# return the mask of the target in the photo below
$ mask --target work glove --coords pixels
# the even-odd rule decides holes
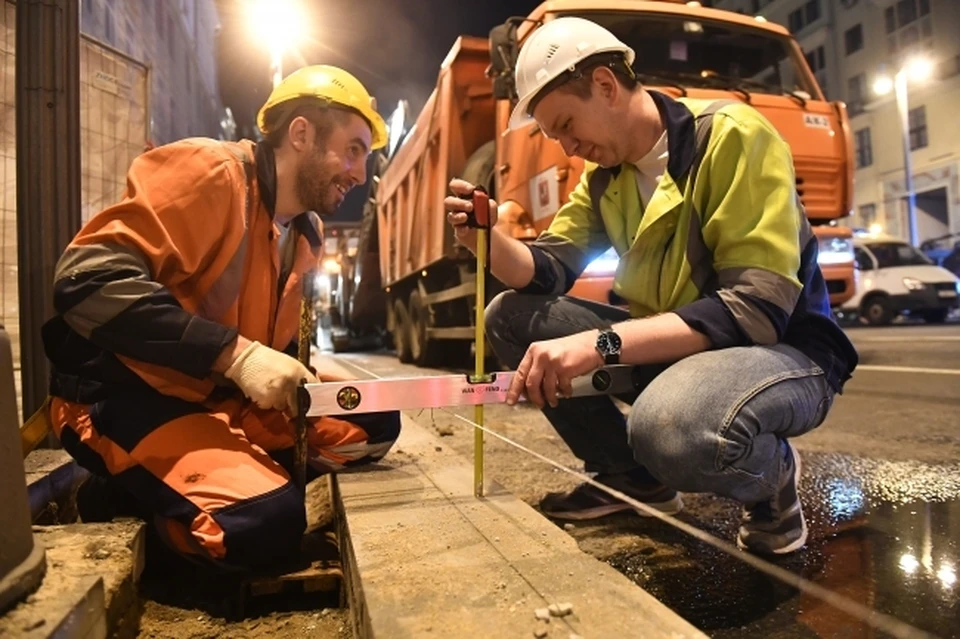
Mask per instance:
[[[253,340],[240,354],[225,372],[225,376],[236,384],[244,394],[262,409],[273,409],[286,412],[295,417],[297,413],[296,391],[301,380],[306,379],[307,383],[317,383],[317,377],[296,359]]]

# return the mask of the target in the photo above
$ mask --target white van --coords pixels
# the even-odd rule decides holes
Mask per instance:
[[[960,299],[960,281],[953,273],[936,265],[918,249],[896,237],[872,234],[855,234],[854,247],[856,270],[856,294],[842,306],[841,311],[858,312],[863,321],[872,325],[886,325],[901,314],[919,317],[930,323],[943,323]]]

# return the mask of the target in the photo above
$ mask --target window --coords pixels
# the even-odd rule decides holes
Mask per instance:
[[[873,270],[873,262],[868,252],[861,248],[855,247],[854,251],[856,268],[862,271],[866,271]]]
[[[856,166],[858,169],[867,167],[871,165],[873,160],[872,155],[872,146],[869,126],[855,131],[856,161]]]
[[[848,109],[851,116],[857,115],[864,111],[864,104],[867,92],[865,74],[862,73],[852,77],[848,81]]]
[[[802,29],[804,25],[802,9],[797,9],[789,14],[788,21],[788,25],[790,32],[796,34]]]
[[[797,33],[807,26],[818,20],[821,15],[820,0],[808,0],[804,6],[790,13],[788,17],[788,28],[793,33]]]
[[[903,49],[912,49],[921,46],[928,46],[930,42],[922,42],[932,38],[932,22],[930,16],[930,0],[899,0],[893,5],[886,8],[884,12],[885,29],[888,36],[888,52],[892,55]]]
[[[824,69],[826,65],[825,60],[825,53],[824,48],[822,45],[805,54],[808,63],[812,71],[816,73]]]
[[[910,110],[908,115],[909,129],[910,149],[912,150],[920,148],[924,148],[928,146],[928,134],[925,113],[925,106],[921,106]]]
[[[871,226],[876,222],[876,205],[873,203],[858,206],[858,212],[861,226],[869,228]]]
[[[862,49],[864,45],[863,36],[862,25],[859,24],[847,30],[844,35],[845,41],[845,51],[848,56],[853,53]]]

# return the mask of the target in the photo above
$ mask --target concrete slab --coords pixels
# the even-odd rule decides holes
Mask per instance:
[[[396,451],[373,470],[337,475],[335,498],[342,530],[346,585],[354,620],[354,636],[383,638],[468,636],[487,637],[598,637],[701,638],[706,636],[613,568],[580,551],[572,537],[494,482],[487,482],[484,499],[474,498],[472,465],[406,416]],[[572,613],[558,617],[546,610],[546,620],[538,619],[537,612],[554,605],[571,604]]]
[[[0,619],[0,637],[15,637],[29,639],[53,637],[97,639],[109,636],[121,639],[136,636],[141,609],[137,588],[144,560],[145,526],[142,522],[129,520],[100,524],[73,524],[64,526],[34,527],[35,541],[45,547],[47,567],[43,582],[38,590]]]

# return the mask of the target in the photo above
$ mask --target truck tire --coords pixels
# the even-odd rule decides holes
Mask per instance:
[[[408,307],[409,311],[410,341],[411,358],[418,366],[425,367],[434,366],[440,363],[442,343],[437,340],[431,340],[428,335],[428,330],[432,324],[430,320],[429,310],[423,302],[419,290],[414,290],[410,295]]]
[[[887,295],[877,294],[867,298],[861,303],[860,314],[861,318],[868,324],[872,326],[882,326],[890,324],[894,317],[894,313],[890,305]]]
[[[412,361],[410,338],[410,325],[409,314],[406,305],[402,299],[396,299],[394,303],[395,328],[393,332],[393,339],[397,356],[401,363],[411,363]]]
[[[480,147],[473,153],[467,161],[462,172],[462,179],[479,186],[483,186],[491,197],[495,197],[495,174],[494,170],[496,159],[496,150],[495,141],[491,140]]]

